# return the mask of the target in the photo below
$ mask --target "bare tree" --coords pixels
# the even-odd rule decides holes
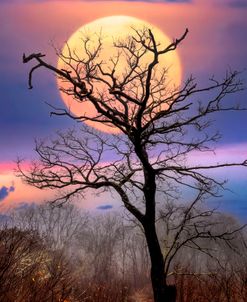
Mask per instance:
[[[239,233],[246,225],[239,226],[231,217],[227,217],[213,208],[207,208],[199,203],[198,195],[191,203],[187,204],[177,205],[174,203],[167,203],[165,208],[161,212],[160,218],[161,222],[158,223],[161,234],[160,238],[163,238],[162,247],[164,258],[164,264],[165,274],[171,276],[180,272],[174,268],[174,263],[177,263],[178,259],[184,264],[188,262],[186,250],[195,250],[198,261],[194,260],[195,265],[198,265],[199,271],[202,267],[202,259],[200,253],[215,260],[219,266],[223,259],[222,250],[226,250],[221,247],[224,245],[228,248],[231,255],[239,250],[237,246]]]
[[[62,249],[66,246],[69,250],[69,247],[75,238],[77,234],[88,222],[88,214],[82,211],[71,204],[64,205],[61,207],[55,207],[49,204],[45,204],[43,205],[38,205],[38,206],[20,209],[11,213],[11,219],[14,225],[15,226],[22,230],[29,230],[37,233],[51,249],[56,250]]]
[[[228,241],[223,241],[217,242],[217,239],[209,244],[207,251],[211,251],[214,257],[210,257],[206,254],[197,249],[190,250],[187,254],[187,259],[181,257],[176,260],[177,264],[175,268],[176,272],[174,275],[175,280],[178,290],[178,301],[181,302],[190,301],[194,302],[219,301],[225,302],[236,301],[246,301],[246,278],[244,277],[246,270],[246,243],[243,232],[238,232],[230,244],[236,247],[236,251],[234,254],[231,246],[228,245]],[[233,219],[222,215],[221,222],[224,222],[224,229],[229,228],[229,225],[234,223]],[[223,223],[215,228],[222,232]],[[204,244],[209,243],[206,238]],[[218,261],[214,261],[216,256]]]
[[[47,256],[47,254],[44,248],[42,241],[36,232],[18,230],[16,227],[12,228],[5,227],[0,230],[0,282],[0,297],[1,301],[29,301],[29,298],[36,302],[37,285],[33,283],[38,273],[44,267]]]
[[[242,84],[238,79],[238,72],[232,71],[227,72],[223,81],[212,78],[207,87],[199,87],[191,76],[181,87],[171,87],[166,76],[167,70],[158,71],[159,58],[174,50],[186,37],[188,30],[179,38],[174,40],[170,45],[164,46],[157,42],[150,29],[133,30],[133,35],[127,40],[114,42],[114,46],[119,50],[117,57],[112,58],[108,66],[97,60],[103,47],[103,40],[99,37],[98,46],[90,45],[90,38],[86,37],[82,45],[85,55],[82,59],[68,47],[69,56],[59,53],[60,59],[64,61],[65,68],[60,69],[46,62],[42,53],[34,53],[23,57],[23,63],[36,62],[29,72],[29,88],[32,89],[32,73],[42,67],[53,72],[64,84],[60,89],[74,98],[75,102],[81,103],[82,109],[84,104],[90,103],[97,113],[93,117],[86,113],[76,117],[68,111],[55,108],[51,114],[67,116],[79,121],[88,121],[116,128],[119,133],[115,135],[104,135],[86,126],[82,127],[80,136],[73,130],[60,134],[48,144],[44,142],[37,142],[36,149],[41,161],[34,163],[30,173],[23,171],[19,162],[19,173],[27,183],[41,189],[51,188],[59,190],[60,196],[54,201],[65,202],[76,196],[80,197],[89,189],[114,191],[119,195],[126,209],[139,221],[143,228],[151,261],[151,278],[155,302],[175,301],[176,289],[167,284],[168,272],[166,268],[166,259],[163,255],[156,228],[157,208],[159,204],[181,197],[179,193],[185,187],[195,190],[196,196],[191,208],[185,209],[181,223],[177,229],[183,230],[184,222],[188,221],[194,203],[209,196],[218,196],[218,190],[224,187],[223,183],[210,176],[207,172],[213,169],[234,166],[246,166],[247,162],[223,163],[190,165],[186,159],[194,151],[208,150],[219,137],[218,133],[211,133],[209,117],[213,114],[241,109],[227,102],[230,98],[224,98],[243,89]],[[120,74],[115,71],[120,68],[119,61],[121,57],[125,57],[126,67]],[[148,54],[151,58],[148,64],[141,65],[141,59]],[[210,231],[206,234],[203,229],[198,229],[196,225],[193,231],[211,237]],[[103,164],[106,154],[110,154],[112,161]],[[174,244],[179,244],[175,237]]]

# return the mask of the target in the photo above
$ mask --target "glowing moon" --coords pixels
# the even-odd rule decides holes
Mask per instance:
[[[73,74],[73,68],[76,68],[76,61],[70,61],[68,59],[71,55],[75,58],[83,59],[86,55],[86,52],[83,46],[82,38],[88,37],[90,39],[89,43],[92,51],[97,47],[98,43],[99,34],[101,34],[102,40],[102,50],[96,60],[96,62],[103,63],[104,68],[109,71],[109,68],[113,66],[111,59],[116,57],[119,50],[113,46],[113,42],[119,40],[124,41],[134,34],[133,28],[136,30],[143,30],[143,28],[151,29],[155,37],[156,41],[160,43],[160,47],[164,48],[172,42],[161,30],[151,24],[136,18],[125,16],[112,16],[99,19],[85,25],[78,29],[68,40],[62,50],[63,59],[60,57],[58,61],[58,69],[67,69],[72,66],[71,71]],[[164,68],[168,68],[166,76],[169,80],[169,86],[176,87],[181,84],[182,70],[180,60],[177,51],[173,51],[161,56],[160,55],[158,67],[160,71]],[[93,105],[88,102],[84,103],[80,103],[73,98],[73,92],[70,96],[62,91],[68,89],[69,84],[59,79],[57,81],[60,88],[61,97],[69,111],[76,116],[82,116],[85,114],[91,117],[95,117],[97,113]],[[104,124],[91,121],[86,121],[87,124],[101,131],[112,133],[119,133],[118,129]],[[126,59],[121,59],[118,63],[115,74],[119,77],[123,76],[126,68]],[[142,59],[141,64],[148,64],[152,58],[152,54],[147,54]],[[100,89],[98,86],[98,91],[100,94]]]

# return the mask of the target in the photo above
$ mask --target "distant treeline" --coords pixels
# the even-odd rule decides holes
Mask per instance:
[[[148,253],[142,230],[136,221],[131,220],[122,213],[111,212],[100,214],[92,214],[78,209],[72,205],[65,205],[61,207],[53,207],[49,205],[40,206],[20,209],[11,213],[9,217],[5,216],[1,223],[0,236],[0,301],[5,302],[123,302],[152,301],[152,293],[149,276],[150,265]],[[217,240],[217,235],[213,241],[206,237],[193,240],[188,245],[184,244],[171,260],[170,271],[170,284],[177,285],[177,302],[247,302],[247,259],[246,232],[244,228],[238,232],[233,232],[232,237],[227,240]],[[180,218],[173,216],[161,215],[162,219],[157,222],[163,254],[167,255],[175,250],[176,246],[170,248],[177,233],[175,221]],[[238,228],[238,224],[234,218],[219,213],[216,221],[212,221],[212,216],[205,214],[197,224],[204,224],[204,231],[208,226],[208,233],[212,232],[212,227],[221,234],[224,229],[228,232],[232,229]],[[186,241],[188,229],[187,224],[186,231],[179,239]]]

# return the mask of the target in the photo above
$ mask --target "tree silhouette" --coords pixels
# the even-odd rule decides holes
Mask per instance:
[[[247,166],[246,161],[237,163],[223,163],[191,165],[186,159],[196,151],[201,152],[209,149],[220,138],[219,134],[211,132],[209,117],[214,114],[226,111],[241,110],[238,106],[228,104],[226,96],[242,90],[242,84],[238,77],[238,72],[232,71],[227,72],[223,80],[211,79],[208,86],[200,88],[192,76],[179,87],[171,87],[167,78],[167,69],[157,72],[160,57],[175,49],[187,36],[188,30],[180,37],[166,47],[157,42],[151,30],[147,29],[139,30],[133,29],[133,35],[124,41],[114,42],[114,47],[119,49],[118,56],[112,59],[108,66],[97,60],[103,47],[103,40],[99,37],[97,46],[90,47],[90,39],[86,37],[82,41],[85,57],[80,59],[68,46],[69,56],[58,53],[66,68],[60,69],[46,62],[42,53],[34,53],[23,57],[23,63],[36,62],[29,72],[29,88],[32,89],[32,76],[34,71],[42,67],[53,72],[64,84],[59,89],[73,97],[75,102],[79,102],[82,107],[89,102],[97,112],[93,117],[84,112],[79,116],[74,116],[69,110],[53,108],[53,115],[68,116],[79,121],[89,121],[117,129],[117,133],[105,135],[85,125],[80,128],[80,135],[74,130],[70,130],[66,133],[59,132],[57,138],[48,143],[38,141],[35,147],[40,159],[34,164],[29,172],[23,171],[19,162],[19,172],[26,182],[41,189],[49,188],[58,189],[60,195],[54,201],[65,202],[76,196],[82,196],[87,189],[113,191],[119,195],[125,208],[137,219],[143,228],[151,261],[151,278],[155,302],[176,301],[176,288],[169,285],[167,281],[171,259],[163,254],[157,233],[156,224],[158,217],[158,206],[175,203],[180,197],[184,187],[194,190],[194,199],[182,209],[181,223],[177,227],[177,235],[173,242],[175,250],[179,248],[179,237],[190,223],[193,228],[193,235],[190,234],[190,243],[200,237],[228,240],[235,232],[227,231],[218,234],[193,223],[193,219],[198,216],[195,211],[195,205],[209,196],[218,196],[219,189],[224,188],[224,183],[210,176],[206,171],[229,166]],[[121,57],[125,58],[127,66],[120,76],[117,71]],[[143,57],[152,54],[149,64],[140,64]],[[105,162],[107,156],[113,160]],[[174,248],[169,252],[173,256]]]

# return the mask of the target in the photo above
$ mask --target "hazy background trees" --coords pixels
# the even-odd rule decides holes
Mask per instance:
[[[65,205],[59,208],[48,205],[41,205],[16,210],[9,214],[8,220],[1,223],[0,238],[0,300],[8,302],[39,301],[69,302],[92,301],[120,302],[129,301],[152,301],[152,294],[149,276],[149,256],[142,228],[137,222],[128,220],[122,212],[96,213],[89,213],[81,210],[71,205]],[[247,258],[246,233],[245,229],[235,232],[240,226],[234,218],[210,209],[200,208],[200,215],[191,216],[179,238],[184,241],[188,240],[189,244],[184,244],[180,249],[177,244],[177,254],[171,260],[168,273],[171,284],[176,284],[178,292],[177,301],[182,302],[197,302],[215,301],[228,302],[246,302],[247,292]],[[176,241],[177,227],[184,220],[181,215],[173,216],[175,210],[171,207],[169,215],[163,216],[158,225],[158,230],[163,252],[165,257],[173,250]],[[195,227],[200,228],[203,224],[203,235],[211,231],[212,226],[215,234],[233,233],[224,239],[216,237],[213,241],[205,236],[197,237],[194,246],[190,246],[195,233]]]

